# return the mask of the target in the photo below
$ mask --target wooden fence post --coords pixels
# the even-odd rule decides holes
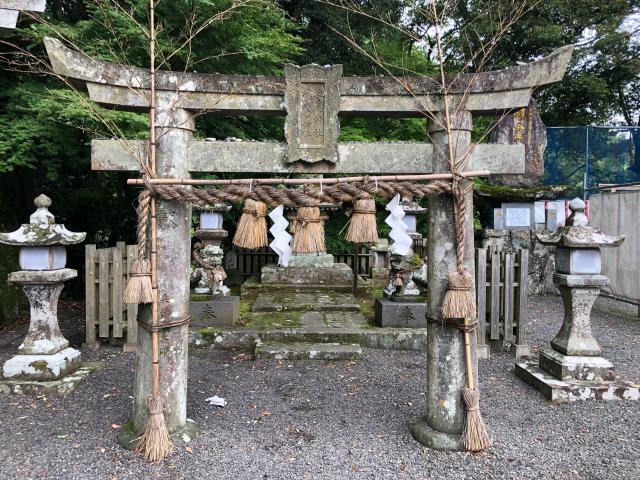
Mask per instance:
[[[95,286],[96,280],[95,276],[96,246],[88,243],[85,247],[85,326],[86,330],[85,335],[87,347],[94,349],[98,347],[96,339],[96,291]]]
[[[113,338],[121,338],[123,335],[123,295],[124,291],[123,284],[123,258],[125,247],[124,242],[117,242],[116,247],[112,249],[112,263],[111,276],[112,280],[111,299],[113,327]]]
[[[517,332],[515,350],[516,359],[523,356],[530,356],[530,347],[527,343],[526,334],[526,326],[528,318],[528,256],[529,252],[526,248],[519,252],[519,266],[517,275],[518,281],[518,288],[516,289],[515,306],[515,319],[517,327]]]
[[[123,352],[137,352],[137,344],[138,326],[137,322],[138,304],[126,304],[127,320],[127,329],[126,342],[123,348]],[[128,282],[128,280],[132,265],[138,254],[137,245],[128,245],[126,248],[126,267],[124,268],[125,282]]]
[[[477,348],[476,352],[478,359],[486,359],[490,358],[490,348],[486,341],[486,286],[487,288],[486,275],[487,264],[486,257],[486,249],[476,249],[476,299],[478,320],[477,335]]]
[[[504,266],[503,299],[504,297],[503,310],[504,314],[503,321],[503,346],[508,346],[514,343],[515,339],[513,336],[513,305],[514,273],[514,253],[504,253]]]
[[[110,302],[109,287],[109,249],[107,248],[97,250],[98,256],[98,303],[99,337],[104,338],[109,338],[109,306]]]
[[[499,326],[500,316],[500,280],[501,274],[500,253],[494,250],[490,251],[491,265],[491,292],[490,315],[490,340],[499,340],[500,334]]]

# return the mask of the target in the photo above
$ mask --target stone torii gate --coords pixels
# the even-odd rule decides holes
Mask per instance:
[[[430,77],[402,77],[403,85],[390,77],[342,77],[342,66],[286,65],[283,77],[156,72],[158,142],[157,146],[157,178],[188,178],[195,172],[230,173],[254,173],[409,174],[449,172],[447,135],[444,129],[444,105],[440,82]],[[528,106],[534,89],[561,80],[574,48],[566,46],[537,62],[499,71],[458,76],[448,80],[454,154],[459,158],[471,145],[472,113],[489,114]],[[423,444],[445,450],[461,449],[460,437],[465,417],[459,391],[465,383],[465,358],[463,336],[457,329],[429,324],[428,333],[426,416],[414,427],[414,437]],[[99,61],[69,49],[53,38],[44,39],[53,68],[58,74],[85,82],[91,99],[101,105],[135,111],[149,111],[150,79],[149,70]],[[160,294],[160,324],[189,315],[189,283],[191,210],[187,204],[158,199],[158,287]],[[452,197],[445,195],[428,198],[429,231],[433,233],[428,249],[429,264],[428,315],[439,320],[449,271],[455,270],[455,235],[452,217]],[[188,325],[182,325],[161,330],[161,373],[167,426],[173,434],[189,428],[186,412]],[[428,125],[432,143],[338,142],[339,116],[424,117],[427,111],[438,120]],[[215,141],[193,140],[196,112],[226,116],[247,115],[286,115],[285,134],[287,142]],[[92,169],[139,172],[141,159],[146,158],[147,141],[96,140],[92,141]],[[524,145],[478,144],[473,151],[467,170],[489,170],[493,174],[524,174]],[[151,355],[150,334],[142,328],[139,332],[133,421],[136,432],[144,429],[147,412],[144,402],[151,390]],[[473,276],[474,266],[473,251],[472,193],[467,194],[466,264]],[[140,315],[150,317],[149,308],[140,308]]]

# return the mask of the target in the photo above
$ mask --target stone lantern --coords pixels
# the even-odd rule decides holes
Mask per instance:
[[[63,336],[58,326],[57,309],[59,296],[64,286],[64,282],[77,276],[77,270],[66,268],[66,246],[82,242],[87,234],[71,232],[64,225],[56,224],[54,217],[48,210],[52,202],[46,195],[39,195],[34,202],[37,208],[30,218],[30,223],[24,224],[16,231],[9,233],[0,233],[0,243],[16,246],[20,247],[19,256],[20,271],[9,273],[8,280],[10,284],[22,285],[30,304],[30,324],[27,335],[19,347],[19,353],[4,363],[3,367],[4,385],[9,385],[9,390],[26,393],[38,393],[42,389],[35,388],[39,385],[46,391],[64,393],[73,388],[73,382],[68,382],[64,388],[55,389],[45,383],[58,380],[76,371],[80,365],[81,359],[80,351],[70,347],[68,341]]]
[[[200,227],[196,232],[196,236],[201,240],[202,246],[197,253],[202,264],[193,270],[191,277],[191,282],[195,287],[191,302],[191,325],[203,327],[220,326],[232,326],[239,318],[239,297],[229,295],[231,290],[223,283],[226,276],[223,266],[224,252],[222,245],[223,240],[228,236],[228,231],[223,228],[223,214],[231,209],[230,205],[220,204],[200,212]]]
[[[542,392],[549,400],[562,402],[591,399],[609,400],[616,399],[640,399],[638,385],[616,379],[612,363],[601,356],[601,348],[592,334],[590,319],[592,307],[602,287],[608,284],[608,278],[601,274],[601,247],[618,247],[623,241],[625,236],[609,236],[588,225],[588,220],[585,214],[585,203],[577,197],[568,204],[571,214],[565,227],[552,234],[537,234],[538,239],[542,244],[556,246],[556,271],[553,281],[559,289],[564,303],[564,320],[559,332],[550,343],[551,347],[540,351],[539,362],[520,363],[516,365],[516,375]]]

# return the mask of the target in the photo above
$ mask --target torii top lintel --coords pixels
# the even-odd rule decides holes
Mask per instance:
[[[156,73],[156,90],[183,93],[176,106],[184,109],[210,110],[240,115],[248,111],[285,114],[284,96],[286,91],[285,77],[274,76],[240,75],[170,72],[161,70]],[[562,78],[572,54],[573,46],[569,45],[558,49],[548,56],[532,63],[496,71],[458,75],[448,79],[449,94],[469,96],[463,109],[474,112],[482,112],[527,107],[532,90],[558,81]],[[340,98],[339,114],[344,115],[360,115],[368,113],[407,116],[422,116],[424,111],[436,111],[440,109],[441,82],[434,77],[400,77],[399,81],[390,77],[340,77],[337,82]],[[69,49],[56,39],[47,37],[44,42],[55,73],[87,82],[92,99],[100,103],[134,109],[148,107],[143,97],[125,94],[132,90],[149,89],[150,79],[148,70],[93,59],[79,52]],[[218,101],[221,95],[227,96],[227,100]],[[111,87],[108,92],[98,86]]]
[[[342,77],[342,66],[285,65],[284,77],[190,73],[156,71],[157,105],[190,111],[227,115],[286,115],[285,132],[287,143],[263,142],[191,141],[188,147],[188,170],[192,172],[260,172],[283,173],[289,172],[330,173],[427,173],[431,171],[432,147],[424,143],[378,143],[338,142],[339,128],[338,116],[381,116],[424,117],[427,112],[440,112],[444,106],[441,84],[437,79],[429,77]],[[536,62],[498,71],[452,76],[447,79],[448,101],[458,110],[485,113],[527,107],[534,90],[562,79],[574,47],[567,46]],[[55,73],[86,83],[91,99],[102,105],[135,111],[148,109],[150,79],[149,70],[96,60],[66,47],[57,39],[45,38],[45,44]],[[468,164],[468,169],[488,169],[494,174],[518,174],[524,172],[524,145],[481,145],[476,147]],[[134,142],[126,149],[117,141],[93,140],[92,145],[92,168],[99,170],[139,170],[139,162],[133,156],[144,157],[147,142]]]

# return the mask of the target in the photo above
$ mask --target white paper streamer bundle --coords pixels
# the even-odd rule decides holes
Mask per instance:
[[[404,211],[400,204],[400,195],[398,194],[385,206],[386,210],[390,211],[390,215],[384,220],[392,229],[388,236],[394,241],[391,247],[391,254],[407,255],[413,243],[411,238],[407,233],[407,227],[403,220],[402,220],[405,215]]]
[[[290,224],[283,214],[284,208],[282,204],[270,211],[269,216],[273,222],[273,224],[269,230],[274,238],[270,245],[271,249],[278,254],[278,265],[287,267],[292,251],[290,244],[292,237],[286,230]]]

